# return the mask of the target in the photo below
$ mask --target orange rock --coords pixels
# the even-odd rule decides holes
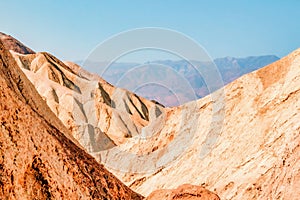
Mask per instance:
[[[82,149],[76,145],[76,142],[51,111],[47,108],[46,104],[37,93],[32,85],[17,65],[11,55],[4,47],[0,40],[0,195],[1,199],[117,199],[142,199],[142,196],[132,191],[101,165],[91,156]]]
[[[12,50],[18,53],[25,54],[34,54],[35,52],[11,36],[0,32],[0,39],[4,45],[6,49]]]
[[[186,184],[180,186],[176,189],[171,190],[165,189],[157,190],[151,193],[146,199],[147,200],[171,200],[175,199],[182,200],[220,200],[220,198],[215,194],[209,191],[203,187],[202,186],[198,186]]]

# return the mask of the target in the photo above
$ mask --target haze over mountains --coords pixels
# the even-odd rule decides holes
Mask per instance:
[[[77,64],[83,64],[85,69],[98,74],[102,68],[107,67],[104,74],[100,74],[105,80],[114,85],[130,90],[133,88],[137,88],[134,92],[141,96],[151,100],[152,99],[157,101],[168,107],[173,106],[177,106],[184,103],[204,97],[214,91],[209,91],[205,81],[199,70],[207,68],[214,64],[216,65],[219,71],[225,85],[233,81],[243,75],[263,67],[280,59],[274,55],[267,55],[263,56],[252,56],[244,58],[227,57],[214,59],[213,62],[209,62],[193,61],[189,62],[184,60],[162,60],[150,61],[146,63],[120,63],[116,62],[111,64],[103,62],[84,61],[78,61]],[[190,84],[192,90],[195,94],[188,98],[186,97],[188,96],[178,89],[180,86],[174,87],[172,91],[162,86],[155,84],[149,84],[141,88],[140,88],[135,80],[141,78],[141,77],[137,77],[126,80],[126,85],[120,85],[124,76],[128,76],[128,72],[135,70],[140,71],[136,74],[144,73],[146,77],[142,77],[145,80],[151,80],[155,79],[154,77],[159,77],[164,78],[160,71],[153,72],[151,69],[156,67],[168,67],[175,71],[178,75],[174,79],[174,80],[170,79],[164,82],[167,85],[175,84],[175,80],[181,76]],[[181,96],[182,101],[177,97]]]
[[[284,199],[298,199],[300,193],[300,49],[269,65],[245,75],[205,97],[176,107],[169,108],[141,97],[129,91],[115,87],[96,75],[88,72],[72,62],[63,62],[48,53],[31,53],[22,51],[25,47],[16,48],[18,41],[13,45],[1,44],[1,64],[0,68],[1,86],[1,154],[0,183],[3,188],[0,194],[5,197],[17,199],[21,196],[30,199],[37,194],[39,199],[77,197],[97,199],[140,199],[147,195],[149,199]],[[256,66],[249,64],[245,64],[243,59],[232,62],[230,58],[225,61],[215,61],[222,63],[236,63],[249,69]],[[254,63],[261,63],[259,58],[249,58]]]

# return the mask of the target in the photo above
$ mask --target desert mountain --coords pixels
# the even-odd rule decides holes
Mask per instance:
[[[0,108],[1,124],[0,131],[1,135],[0,140],[0,186],[1,184],[0,195],[1,199],[98,199],[142,199],[142,196],[132,191],[109,172],[91,156],[78,146],[67,129],[62,124],[50,110],[34,88],[34,87],[22,72],[13,58],[0,41]]]
[[[151,194],[148,198],[175,198],[179,197],[188,199],[201,194],[201,185],[215,192],[223,199],[297,199],[300,195],[300,133],[300,49],[278,61],[263,68],[243,76],[224,87],[201,99],[177,107],[167,108],[137,96],[130,92],[119,88],[115,88],[96,75],[90,74],[73,63],[63,63],[51,55],[44,53],[25,55],[11,51],[15,61],[35,87],[39,94],[43,97],[54,114],[58,117],[71,133],[68,137],[77,139],[81,145],[101,163],[132,189],[146,196],[156,190],[160,190]],[[184,190],[179,186],[186,183],[199,185],[195,187],[185,185]],[[170,188],[178,188],[173,190],[164,190]]]
[[[204,186],[210,190],[215,192],[223,199],[298,199],[300,195],[300,81],[300,48],[280,60],[259,70],[243,76],[225,87],[195,102],[191,102],[178,107],[166,110],[166,118],[161,130],[155,133],[155,137],[150,137],[146,140],[122,145],[123,150],[126,145],[139,157],[131,157],[123,151],[119,151],[114,148],[104,153],[94,154],[95,157],[105,161],[107,166],[117,169],[118,163],[128,164],[128,168],[122,168],[119,172],[119,177],[125,182],[129,183],[131,188],[145,195],[156,189],[175,188],[182,184],[187,183]],[[147,163],[138,169],[130,163],[137,163],[138,161]],[[133,171],[132,175],[122,174],[122,170]],[[122,159],[122,155],[126,155],[126,160]]]
[[[26,55],[13,52],[12,53],[19,66],[34,85],[39,93],[46,101],[50,108],[63,123],[73,134],[73,135],[89,152],[93,152],[111,148],[114,146],[124,143],[127,139],[140,134],[143,128],[149,126],[157,121],[158,115],[155,114],[156,111],[162,113],[163,106],[147,100],[125,90],[114,87],[99,77],[85,71],[75,64],[69,62],[63,63],[53,56],[47,53],[39,53]]]
[[[195,98],[186,98],[185,91],[180,91],[180,83],[171,88],[158,87],[160,85],[150,85],[140,88],[135,92],[140,96],[146,97],[148,99],[154,99],[166,106],[177,106],[185,102],[199,99],[204,97],[210,93],[208,90],[202,75],[199,73],[199,69],[205,71],[205,68],[209,68],[213,64],[215,64],[219,71],[225,85],[235,80],[243,75],[263,67],[278,60],[279,58],[273,55],[267,55],[263,56],[252,56],[243,58],[227,57],[214,59],[213,62],[192,61],[190,62],[183,60],[164,60],[150,61],[146,63],[122,63],[115,62],[110,64],[103,62],[93,62],[88,60],[84,62],[77,62],[79,63],[83,63],[85,68],[94,72],[98,72],[105,66],[109,66],[101,76],[110,83],[117,86],[121,80],[132,70],[139,71],[138,77],[130,77],[130,79],[126,80],[126,85],[120,85],[127,89],[135,88],[140,84],[135,81],[140,79],[147,80],[153,80],[153,77],[160,77],[161,79],[165,79],[163,83],[166,85],[174,85],[174,78],[166,79],[165,75],[159,70],[154,71],[150,69],[160,64],[160,70],[164,66],[172,69],[177,75],[178,80],[180,76],[185,78],[191,86],[195,93]],[[183,102],[178,101],[178,96],[182,96]],[[168,89],[172,89],[174,94],[171,93]],[[219,89],[220,85],[216,88]]]
[[[160,129],[153,132],[148,132],[149,137],[144,140],[134,138],[116,148],[93,154],[97,159],[113,170],[116,175],[133,189],[145,195],[157,189],[175,188],[182,184],[188,183],[196,185],[201,185],[215,192],[223,199],[298,199],[300,192],[299,184],[300,176],[300,100],[300,48],[289,55],[274,63],[252,73],[245,75],[217,91],[197,101],[191,102],[178,107],[165,109],[166,117],[163,121]],[[119,170],[118,166],[123,166]]]

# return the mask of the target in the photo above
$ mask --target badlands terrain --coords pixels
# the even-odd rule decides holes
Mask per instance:
[[[0,196],[9,199],[47,199],[51,198],[96,199],[141,199],[147,196],[148,199],[299,199],[300,191],[300,49],[281,59],[263,68],[243,76],[204,98],[176,107],[168,108],[155,101],[150,101],[124,89],[114,87],[97,75],[88,72],[72,62],[63,62],[46,52],[36,53],[10,36],[0,33],[1,60],[0,64],[1,88],[1,125]]]

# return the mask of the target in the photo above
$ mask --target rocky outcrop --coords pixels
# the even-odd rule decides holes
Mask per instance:
[[[61,123],[50,110],[35,90],[33,86],[20,69],[10,54],[4,47],[0,40],[0,135],[0,193],[1,199],[142,199],[142,196],[134,192],[127,187],[109,172],[92,157],[82,149],[76,145],[76,141],[68,132]]]
[[[186,185],[182,185],[176,189],[170,190],[163,189],[161,190],[157,190],[151,193],[146,199],[147,200],[156,200],[160,199],[169,200],[175,200],[173,199],[180,200],[220,200],[220,198],[215,194],[211,192],[200,186],[197,186],[185,184]]]
[[[34,54],[35,52],[23,44],[22,43],[11,36],[0,32],[0,39],[4,45],[6,49],[13,50],[15,52],[17,52],[23,54]]]
[[[72,133],[72,134],[79,142],[83,146],[90,152],[97,152],[114,147],[123,143],[130,138],[139,135],[145,127],[156,121],[156,115],[150,115],[151,110],[163,110],[162,106],[147,100],[120,88],[115,88],[101,78],[82,69],[76,64],[69,62],[64,63],[48,53],[41,53],[26,55],[21,54],[11,51],[15,59],[19,66],[34,85],[36,89],[45,100],[52,111]]]

